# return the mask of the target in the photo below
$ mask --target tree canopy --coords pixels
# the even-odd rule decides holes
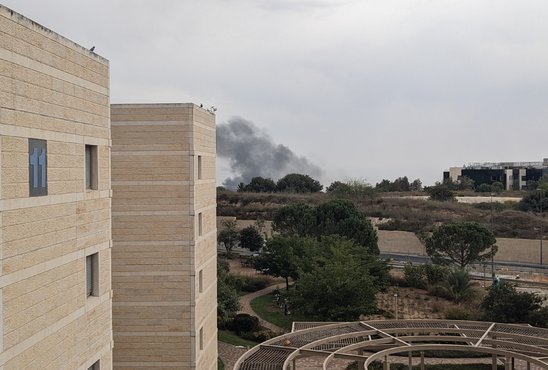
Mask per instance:
[[[484,298],[481,304],[484,313],[483,320],[507,323],[528,323],[537,326],[541,326],[545,327],[547,323],[548,313],[547,309],[542,307],[543,298],[534,293],[526,292],[519,292],[509,282],[499,282],[491,286],[488,293]]]
[[[276,277],[284,277],[286,284],[286,289],[289,290],[289,278],[297,279],[300,272],[306,264],[307,259],[306,256],[311,254],[314,248],[314,244],[312,240],[293,236],[276,236],[268,241],[255,261],[255,268],[269,275]]]
[[[223,244],[227,252],[227,255],[230,255],[233,248],[239,244],[240,235],[236,228],[236,221],[225,221],[222,223],[224,228],[219,232],[218,237],[218,242]]]
[[[250,182],[250,183],[246,185],[242,183],[238,186],[238,192],[258,192],[270,193],[278,191],[277,190],[276,184],[272,179],[268,178],[258,177],[253,177]]]
[[[425,188],[425,190],[429,195],[431,200],[442,201],[451,201],[455,199],[455,195],[454,193],[447,185],[438,183],[434,186],[428,187]]]
[[[276,186],[278,192],[303,193],[312,193],[321,191],[323,187],[319,182],[308,175],[302,174],[293,173],[285,176],[278,180]]]
[[[241,230],[240,231],[239,241],[242,248],[248,249],[253,252],[258,251],[263,247],[264,243],[264,239],[257,227],[253,225],[249,225]]]
[[[362,179],[350,179],[344,182],[337,181],[333,182],[326,190],[328,193],[340,198],[361,198],[365,197],[372,198],[376,196],[377,190],[371,186],[368,182]]]
[[[318,237],[326,235],[339,235],[352,240],[357,244],[363,246],[370,252],[375,254],[379,253],[377,235],[369,220],[366,218],[365,214],[359,211],[353,203],[346,200],[339,199],[327,202],[315,207],[300,203],[286,206],[278,210],[274,215],[273,226],[274,230],[284,235],[291,235],[305,237]]]
[[[545,190],[543,189],[536,190],[530,191],[523,197],[518,206],[520,210],[525,211],[530,211],[539,213],[548,211],[548,189]]]
[[[426,241],[426,251],[435,263],[448,263],[455,264],[461,268],[465,268],[470,264],[476,262],[480,262],[492,256],[497,251],[496,240],[492,232],[477,223],[467,222],[460,222],[443,225],[436,229],[430,237]]]
[[[422,183],[420,179],[416,179],[410,184],[408,177],[404,176],[405,177],[400,177],[396,179],[392,182],[390,180],[384,179],[379,183],[375,184],[375,189],[385,192],[397,192],[422,191]]]
[[[224,323],[240,309],[239,296],[235,288],[229,284],[228,279],[229,268],[228,263],[224,262],[218,261],[217,266],[217,307],[218,323]]]
[[[385,261],[380,260],[349,240],[336,236],[331,236],[312,240],[315,247],[309,248],[313,253],[308,256],[308,265],[303,265],[295,289],[291,294],[291,303],[294,310],[319,320],[355,320],[362,314],[369,314],[376,310],[375,294],[388,285],[388,267]]]

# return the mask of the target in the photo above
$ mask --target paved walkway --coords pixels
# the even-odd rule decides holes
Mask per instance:
[[[225,370],[232,370],[238,358],[242,356],[247,350],[246,348],[240,348],[224,342],[218,341],[218,354],[225,366]],[[254,298],[269,294],[278,288],[280,284],[276,284],[255,292],[240,297],[241,310],[240,313],[245,313],[259,317],[252,309],[250,303]],[[279,334],[284,333],[285,330],[260,318],[259,319],[260,325],[273,331]]]
[[[241,309],[240,313],[246,313],[254,316],[258,316],[252,309],[250,304],[251,300],[261,296],[269,294],[281,286],[276,284],[255,292],[245,295],[240,298]],[[260,325],[273,331],[279,334],[287,332],[284,329],[271,323],[264,320],[259,317],[259,320]]]
[[[242,356],[247,350],[246,348],[242,348],[234,346],[230,344],[218,341],[218,355],[223,362],[225,366],[225,370],[232,370],[238,358]]]

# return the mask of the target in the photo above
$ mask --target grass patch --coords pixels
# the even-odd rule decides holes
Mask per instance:
[[[224,370],[225,367],[224,364],[220,358],[218,358],[218,370]]]
[[[286,330],[290,332],[293,321],[310,321],[301,315],[291,315],[285,316],[283,310],[278,307],[274,304],[274,299],[273,295],[270,294],[258,297],[252,300],[250,304],[254,312],[262,319]]]
[[[251,348],[255,346],[259,343],[248,340],[241,338],[238,336],[233,332],[226,330],[218,330],[218,340],[222,342],[223,342],[237,346],[242,346]]]

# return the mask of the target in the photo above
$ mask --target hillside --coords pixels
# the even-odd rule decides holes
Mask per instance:
[[[472,204],[456,202],[441,202],[405,197],[392,193],[384,193],[373,198],[350,199],[368,216],[381,219],[379,229],[409,231],[419,234],[430,231],[438,224],[459,221],[474,221],[490,228],[491,214],[494,233],[496,237],[534,239],[539,237],[539,232],[534,229],[540,226],[541,218],[532,214],[519,211],[515,209],[515,203],[483,202]],[[275,211],[283,206],[301,202],[313,205],[317,205],[336,198],[327,193],[303,194],[255,193],[242,193],[227,191],[220,191],[217,195],[217,216],[234,216],[240,219],[258,219],[271,220]],[[548,231],[548,221],[544,220],[544,228]]]

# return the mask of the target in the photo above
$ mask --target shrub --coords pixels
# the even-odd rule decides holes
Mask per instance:
[[[277,336],[277,334],[271,330],[263,328],[263,329],[253,333],[254,335],[254,340],[258,342],[263,342]]]
[[[257,317],[242,313],[236,315],[233,320],[233,330],[239,335],[243,332],[251,332],[259,330],[259,320]]]
[[[448,269],[444,266],[436,264],[425,264],[424,267],[424,271],[427,281],[429,285],[436,284],[446,279],[448,274]]]
[[[404,266],[404,277],[406,282],[408,286],[417,288],[422,289],[426,289],[427,285],[427,282],[424,265],[414,265],[409,263]]]
[[[469,310],[461,306],[452,306],[454,307],[450,307],[445,310],[445,318],[449,320],[470,320],[471,316]]]
[[[241,291],[246,292],[255,292],[261,290],[265,288],[269,285],[269,280],[268,278],[260,277],[243,277],[242,281],[243,283],[241,287]]]

